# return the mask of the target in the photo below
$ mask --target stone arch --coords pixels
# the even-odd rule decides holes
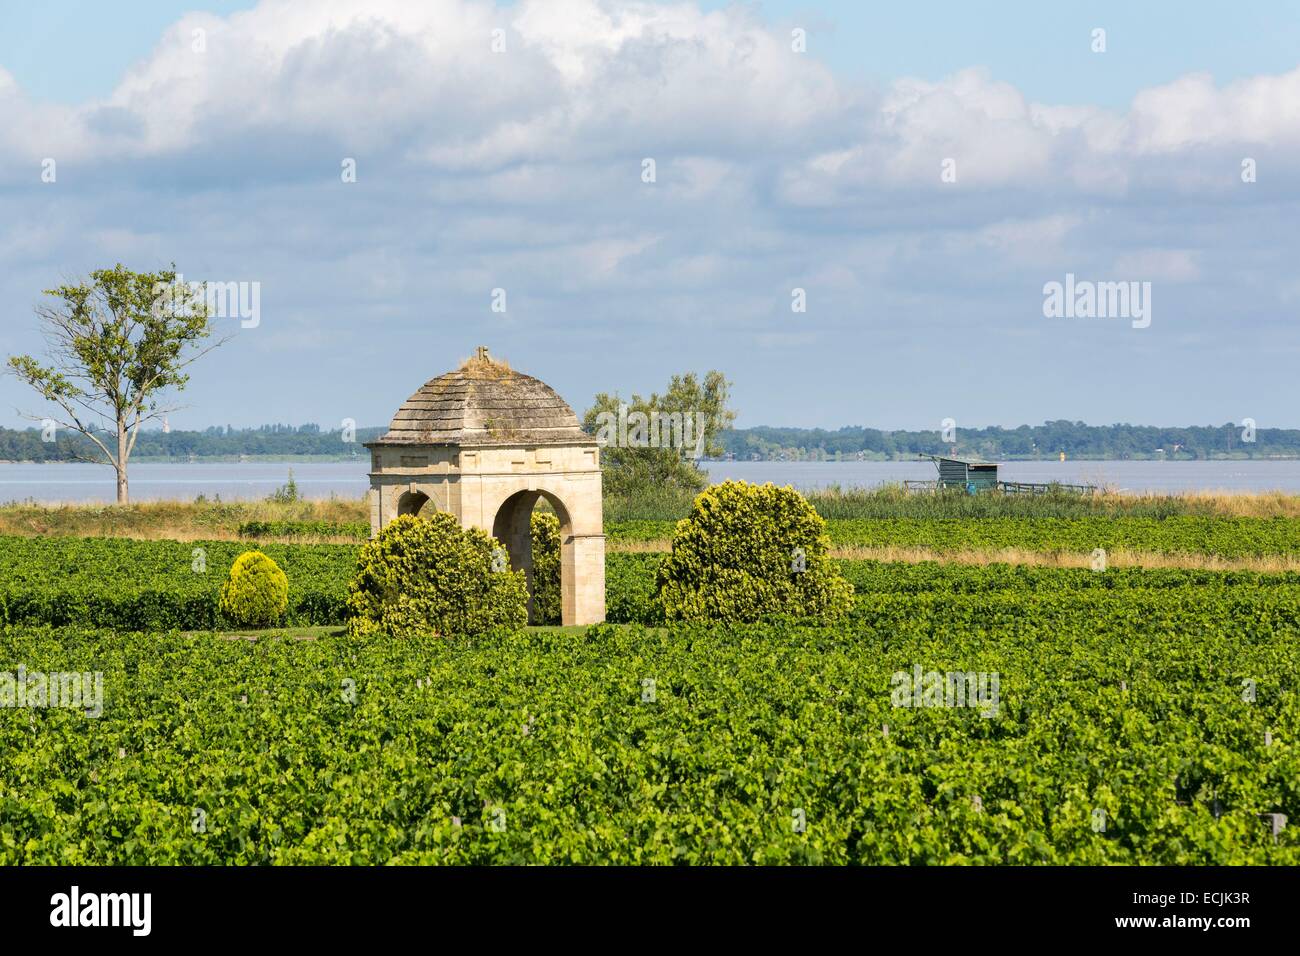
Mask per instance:
[[[396,512],[398,516],[405,515],[418,516],[430,500],[428,495],[420,491],[408,491],[401,494],[397,500]]]
[[[528,611],[529,623],[535,623],[533,565],[531,534],[531,517],[538,501],[544,498],[555,511],[560,524],[561,558],[561,611],[563,624],[574,620],[573,595],[575,570],[572,558],[573,526],[569,510],[558,496],[548,491],[534,489],[517,492],[507,497],[498,507],[492,523],[492,534],[507,550],[512,570],[525,572],[528,591]]]

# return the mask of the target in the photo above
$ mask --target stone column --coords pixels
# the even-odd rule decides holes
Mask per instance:
[[[371,538],[375,537],[382,528],[382,486],[374,483],[372,478],[372,486],[368,493],[368,507],[371,530]]]
[[[605,536],[601,534],[570,534],[563,537],[561,546],[562,580],[562,625],[586,625],[603,622],[605,618]]]

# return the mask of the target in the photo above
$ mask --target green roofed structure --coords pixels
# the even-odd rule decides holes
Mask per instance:
[[[994,490],[998,487],[998,463],[952,457],[929,455],[921,455],[934,461],[938,469],[938,488],[959,488],[973,494],[981,491]]]

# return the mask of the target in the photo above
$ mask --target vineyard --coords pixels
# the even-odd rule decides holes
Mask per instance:
[[[182,542],[123,539],[0,537],[0,624],[79,626],[125,630],[214,629],[222,624],[217,609],[219,589],[235,559],[248,546],[235,542]],[[1271,573],[1164,568],[1112,568],[1102,573],[1076,568],[1056,568],[998,564],[974,567],[926,562],[916,564],[845,559],[836,563],[860,596],[854,615],[878,613],[879,597],[906,594],[943,600],[960,593],[975,596],[1010,592],[1010,601],[1042,600],[1070,592],[1136,590],[1167,594],[1192,587],[1230,595],[1278,594],[1284,602],[1300,594],[1300,572]],[[351,545],[266,544],[261,546],[287,573],[291,586],[287,625],[336,625],[344,622],[347,583],[355,570],[357,550]],[[607,554],[607,619],[612,623],[662,624],[662,616],[654,602],[654,576],[662,555],[632,552]]]
[[[264,544],[289,577],[291,630],[252,641],[217,635],[216,594],[242,544],[114,539],[0,538],[0,670],[104,672],[103,716],[56,708],[0,709],[0,863],[1116,863],[1300,863],[1300,821],[1300,574],[1132,568],[1089,569],[838,561],[858,595],[847,624],[827,629],[780,621],[738,628],[661,627],[652,592],[660,554],[610,554],[606,585],[610,624],[583,630],[538,629],[462,640],[349,639],[324,625],[338,624],[357,549],[346,545]],[[890,685],[912,671],[997,675],[996,713],[967,706],[901,706]],[[1281,543],[1236,518],[1214,533],[1244,549]]]
[[[839,547],[923,547],[940,552],[1012,548],[1033,552],[1090,552],[1097,549],[1154,553],[1212,555],[1222,558],[1293,554],[1300,550],[1300,521],[1278,518],[1179,515],[1163,518],[1137,516],[1053,518],[1000,517],[936,520],[913,518],[849,519],[827,521],[832,543]],[[629,521],[610,526],[609,535],[616,541],[644,542],[669,541],[672,537],[674,521]]]
[[[144,541],[121,538],[34,538],[0,537],[0,623],[71,625],[120,629],[212,629],[220,624],[217,607],[220,588],[237,556],[248,548],[237,542]],[[262,544],[261,549],[283,567],[291,583],[287,624],[329,624],[342,622],[347,582],[354,570],[357,549],[353,546]]]
[[[1273,835],[1264,813],[1300,811],[1300,706],[1294,597],[1256,606],[1265,588],[1239,596],[1211,589],[1172,605],[1160,593],[1081,591],[1048,600],[882,596],[879,616],[836,632],[777,624],[739,629],[664,630],[604,625],[583,632],[531,631],[461,642],[241,641],[199,636],[12,629],[4,634],[5,657],[48,671],[97,669],[105,672],[105,716],[93,721],[74,711],[9,711],[0,718],[0,862],[180,863],[1063,863],[1300,863],[1296,828]],[[973,709],[893,707],[890,675],[916,667],[1000,673],[999,708],[992,719]]]

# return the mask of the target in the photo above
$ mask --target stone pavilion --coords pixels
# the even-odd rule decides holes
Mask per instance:
[[[371,451],[370,508],[372,535],[399,515],[442,511],[454,515],[464,527],[479,527],[494,536],[507,549],[512,569],[526,571],[532,595],[531,514],[539,499],[548,501],[560,520],[562,624],[585,625],[605,620],[604,550],[600,459],[596,439],[583,432],[574,411],[555,391],[537,378],[515,371],[480,347],[461,367],[428,381],[396,411],[386,435],[365,445]]]

